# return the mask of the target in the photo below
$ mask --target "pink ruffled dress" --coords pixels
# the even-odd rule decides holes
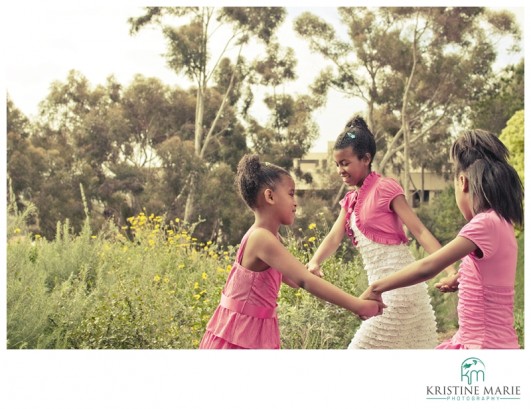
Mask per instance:
[[[462,229],[459,234],[475,243],[479,250],[464,257],[459,269],[459,294],[458,309],[459,329],[452,338],[441,343],[436,349],[519,349],[517,334],[514,328],[514,288],[518,249],[513,226],[493,211],[493,209],[476,215]]]
[[[249,270],[240,265],[243,254],[251,229],[244,235],[234,263],[222,292],[221,301],[207,325],[206,331],[199,346],[200,349],[280,349],[280,335],[276,311],[278,294],[282,280],[282,274],[273,268],[258,272]]]
[[[365,179],[361,187],[357,190],[350,191],[340,203],[347,213],[345,224],[346,231],[361,255],[369,284],[379,279],[394,273],[415,260],[409,249],[401,220],[391,207],[392,199],[404,194],[402,187],[393,179],[384,177],[372,171]],[[382,293],[383,301],[387,306],[382,315],[363,321],[349,345],[348,349],[433,349],[437,344],[436,321],[426,283],[419,284]]]

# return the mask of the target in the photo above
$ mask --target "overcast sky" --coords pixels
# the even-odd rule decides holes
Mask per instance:
[[[112,73],[122,85],[128,86],[135,74],[157,77],[167,84],[187,87],[183,77],[168,69],[163,55],[166,44],[159,30],[150,27],[142,30],[135,36],[130,36],[127,18],[142,15],[141,2],[69,2],[45,1],[39,2],[10,2],[4,17],[5,49],[4,56],[6,88],[10,97],[18,108],[31,117],[37,113],[38,103],[46,98],[51,83],[56,80],[65,81],[69,70],[75,69],[87,77],[93,87],[104,82]],[[295,35],[292,29],[294,18],[304,11],[309,10],[332,22],[337,15],[334,7],[302,7],[289,8],[288,16],[279,33],[283,45],[293,47],[297,52],[299,78],[286,89],[291,93],[306,93],[308,84],[312,81],[323,66],[321,58],[307,50],[307,44]],[[334,139],[344,123],[353,112],[364,108],[357,101],[344,99],[340,94],[331,93],[326,107],[316,112],[314,117],[320,128],[320,139],[313,145],[312,151],[325,151],[327,140]],[[523,22],[523,9],[513,9],[519,20]],[[306,2],[305,4],[329,4],[324,2]],[[515,62],[520,57],[513,57]]]

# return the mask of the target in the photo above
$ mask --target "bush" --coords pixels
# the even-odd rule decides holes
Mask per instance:
[[[98,235],[93,235],[87,222],[80,235],[74,235],[67,221],[58,225],[55,239],[50,241],[24,230],[19,220],[9,224],[7,254],[7,348],[90,349],[197,349],[208,321],[219,302],[220,294],[235,257],[236,247],[222,248],[210,242],[200,243],[189,234],[189,227],[178,219],[164,225],[161,217],[142,213],[129,219],[132,241],[125,237],[125,231],[109,223]],[[282,286],[279,298],[279,322],[283,349],[345,349],[362,321],[348,311],[320,300],[303,290]],[[328,280],[351,294],[359,295],[367,286],[367,279],[359,258],[345,240],[340,250],[322,265]],[[288,230],[284,241],[289,250],[305,264],[329,229],[324,220],[318,220],[298,232],[299,239]],[[446,333],[457,329],[456,294],[441,294],[429,283],[440,333]],[[523,348],[523,250],[519,260],[516,291],[516,328]],[[524,241],[523,232],[518,240],[522,250]]]

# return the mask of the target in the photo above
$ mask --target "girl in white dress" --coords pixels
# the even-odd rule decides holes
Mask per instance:
[[[376,150],[374,137],[361,117],[357,116],[349,121],[335,143],[333,155],[339,174],[347,185],[352,188],[340,202],[341,211],[334,225],[317,250],[307,266],[312,273],[322,276],[321,266],[324,261],[337,250],[346,233],[360,252],[367,275],[369,284],[398,270],[414,261],[413,257],[407,245],[408,241],[403,226],[404,224],[427,252],[431,254],[442,246],[436,238],[430,233],[407,203],[402,187],[394,179],[383,177],[370,169]],[[348,348],[411,349],[432,349],[438,344],[436,330],[435,314],[431,305],[426,283],[383,293],[383,301],[387,306],[382,315],[364,321],[354,336]],[[452,274],[456,273],[453,267],[446,268]]]

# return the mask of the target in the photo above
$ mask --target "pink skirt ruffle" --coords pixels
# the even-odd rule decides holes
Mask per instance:
[[[466,345],[458,343],[455,343],[451,340],[453,339],[449,339],[442,342],[442,343],[435,347],[435,349],[469,349]]]
[[[231,343],[221,338],[216,336],[210,332],[206,331],[199,345],[199,349],[247,349]]]

